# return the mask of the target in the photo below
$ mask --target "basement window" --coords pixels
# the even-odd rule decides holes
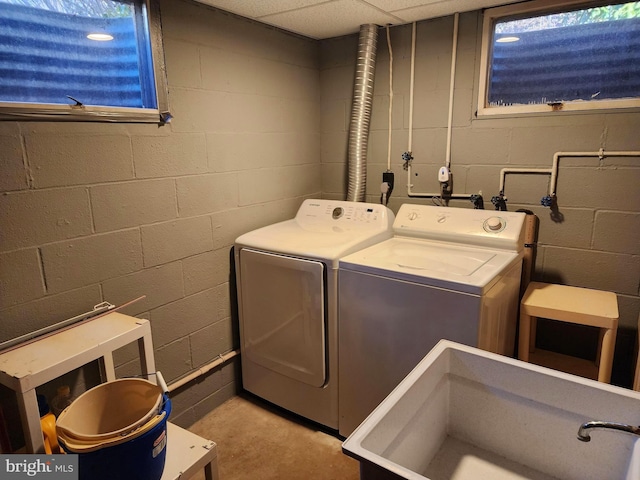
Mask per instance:
[[[549,2],[536,1],[523,4],[490,9],[485,12],[483,31],[478,116],[640,107],[640,2],[608,3],[586,7],[583,2],[570,2],[573,6],[549,9]]]
[[[0,0],[0,120],[55,120],[164,123],[169,120],[168,103],[158,4],[157,0]]]

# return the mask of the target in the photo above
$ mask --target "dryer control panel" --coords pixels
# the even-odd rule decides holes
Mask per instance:
[[[339,225],[345,228],[349,227],[353,228],[359,225],[364,226],[384,226],[392,222],[394,217],[392,212],[387,207],[377,204],[329,200],[305,200],[301,206],[296,216],[296,220],[302,225]]]
[[[481,246],[519,251],[524,247],[524,221],[526,214],[519,212],[493,211],[450,207],[403,204],[399,210],[393,228],[396,235]]]

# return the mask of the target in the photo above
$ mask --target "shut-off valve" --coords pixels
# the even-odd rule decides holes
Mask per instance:
[[[491,199],[492,204],[495,206],[495,210],[500,211],[507,211],[506,201],[507,201],[506,197],[504,196],[503,192],[500,192],[498,196],[493,196]]]
[[[547,207],[554,207],[556,203],[556,196],[554,195],[549,195],[542,197],[542,198],[540,202],[542,206]]]
[[[474,209],[484,209],[484,203],[482,195],[476,194],[474,194],[470,196],[470,200],[473,205],[474,205]]]

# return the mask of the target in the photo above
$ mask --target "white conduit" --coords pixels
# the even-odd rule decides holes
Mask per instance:
[[[412,151],[413,120],[414,96],[414,88],[415,66],[416,38],[416,22],[412,22],[411,58],[410,67],[410,80],[409,103],[409,121],[408,144],[408,152]],[[410,182],[407,183],[410,189]],[[409,162],[408,168],[410,168],[410,164]]]
[[[455,13],[454,18],[453,41],[451,63],[449,98],[449,105],[447,129],[447,138],[445,160],[445,165],[449,170],[451,161],[451,147],[452,127],[454,92],[456,66],[458,37],[459,21],[459,14]]]
[[[168,391],[172,392],[203,375],[234,357],[240,354],[240,350],[234,350],[227,353],[219,355],[215,360],[208,364],[199,368],[199,369],[184,377],[168,386]]]
[[[559,163],[559,159],[563,157],[597,157],[601,160],[607,157],[640,157],[640,151],[605,151],[602,147],[599,151],[583,152],[556,152],[553,157],[552,168],[505,168],[500,171],[500,193],[504,194],[505,186],[505,180],[506,174],[516,173],[517,174],[547,174],[551,176],[549,187],[549,196],[555,196],[557,188],[557,179]]]
[[[445,162],[447,169],[450,169],[451,157],[451,145],[452,129],[453,107],[455,76],[456,70],[457,48],[459,21],[459,13],[456,12],[454,18],[452,52],[451,71],[449,98],[449,106],[447,126],[447,140]],[[416,32],[414,21],[412,32],[411,71],[410,85],[409,142],[408,151],[411,152],[412,144],[412,134],[414,75]],[[433,198],[442,196],[440,192],[434,193],[418,193],[412,191],[411,174],[411,162],[407,162],[407,195],[410,197],[418,197]],[[472,194],[454,194],[447,197],[453,199],[467,199],[471,198]]]
[[[387,171],[391,171],[391,160],[392,138],[392,122],[393,100],[393,55],[390,37],[390,32],[388,24],[386,27],[386,32],[387,42],[389,54],[389,101],[388,124],[389,131],[388,132],[388,148]]]

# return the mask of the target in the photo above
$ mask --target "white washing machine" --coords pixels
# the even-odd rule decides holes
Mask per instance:
[[[347,437],[412,369],[440,339],[447,339],[506,355],[513,355],[514,351],[524,235],[524,213],[413,205],[405,204],[399,210],[393,226],[394,234],[392,238],[342,258],[339,269],[339,314],[340,324],[339,347],[339,433]]]
[[[338,389],[337,272],[338,258],[392,237],[393,212],[382,205],[328,200],[305,200],[293,219],[265,227],[240,236],[235,243],[235,257],[238,293],[243,388],[262,398],[330,428],[338,430]]]

